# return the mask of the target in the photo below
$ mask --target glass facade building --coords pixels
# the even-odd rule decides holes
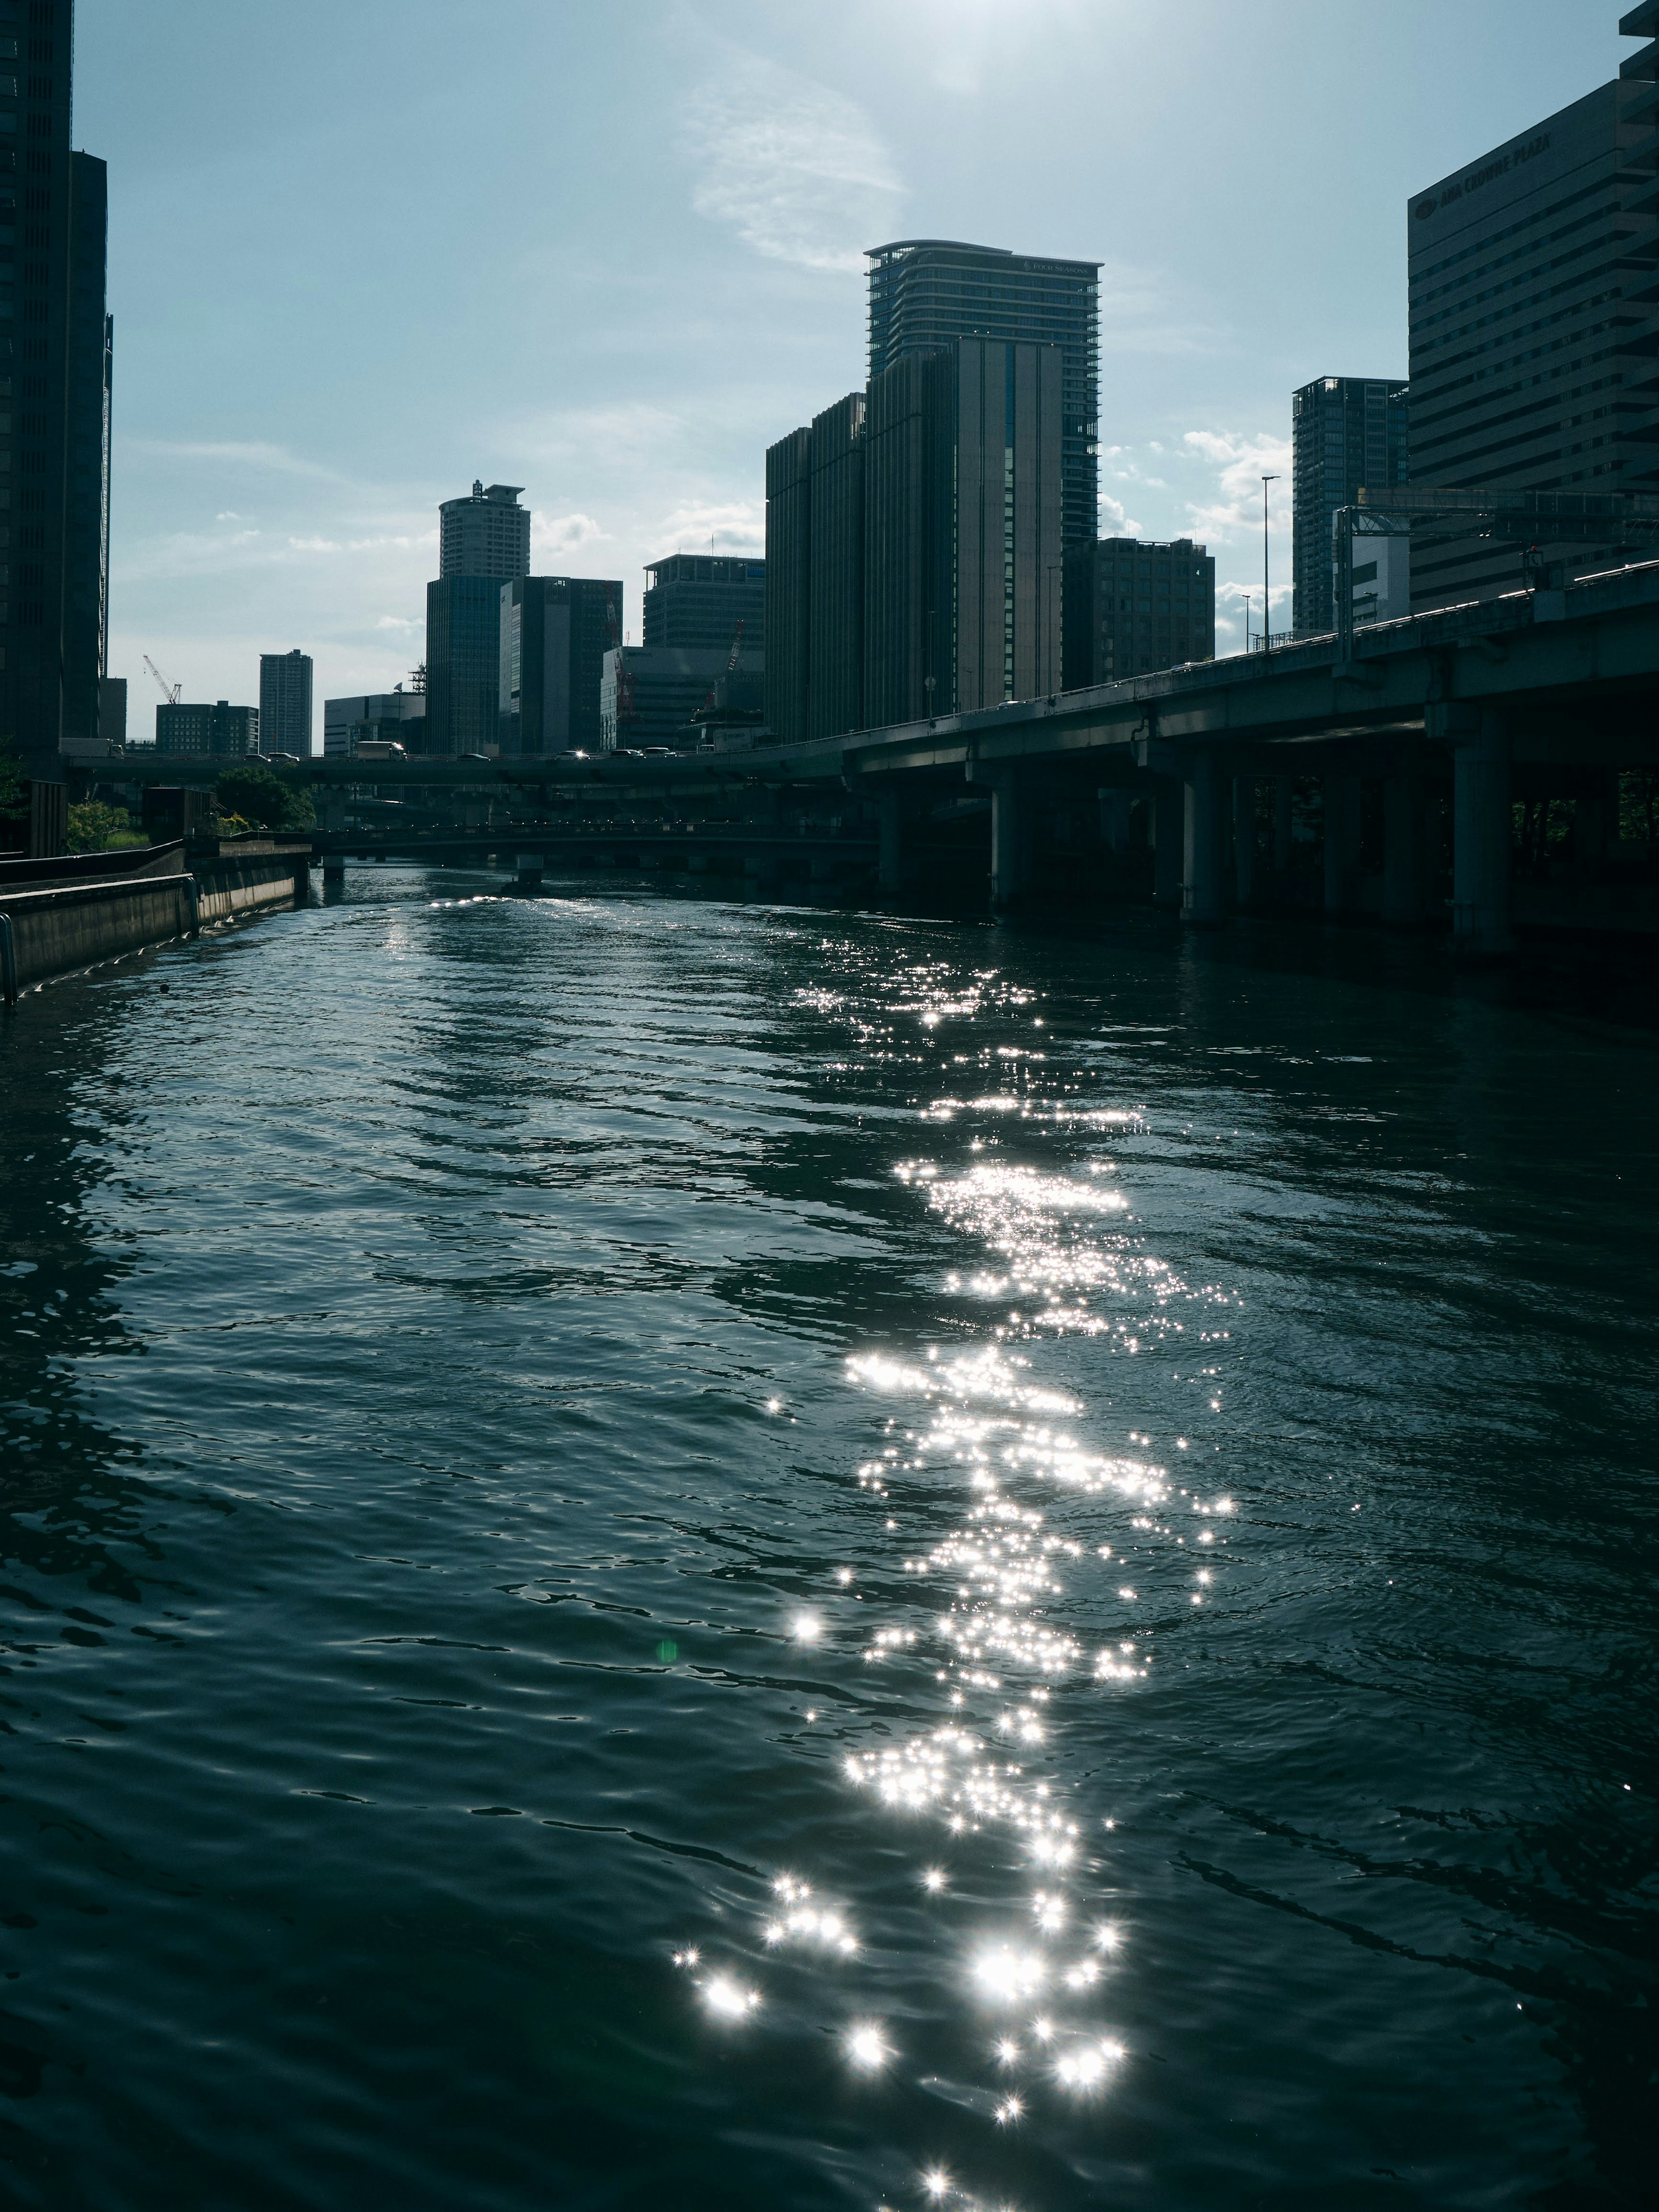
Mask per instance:
[[[1062,540],[1066,546],[1093,542],[1098,530],[1098,263],[1027,255],[956,241],[921,240],[891,243],[870,251],[868,311],[869,374],[873,380],[907,356],[931,351],[966,336],[1056,346],[1061,356]]]
[[[1073,690],[1214,657],[1214,561],[1203,544],[1183,539],[1164,544],[1120,536],[1069,551],[1066,556],[1065,621],[1065,686]]]
[[[13,738],[31,775],[54,780],[63,750],[97,751],[100,687],[107,623],[108,428],[111,331],[105,300],[106,179],[103,162],[70,151],[75,0],[0,0],[0,735]]]
[[[1401,380],[1328,376],[1316,379],[1296,392],[1292,400],[1292,634],[1298,635],[1329,635],[1336,629],[1334,592],[1333,524],[1339,509],[1356,505],[1361,487],[1373,492],[1407,483],[1409,386]]]
[[[427,680],[425,736],[428,752],[439,756],[495,751],[499,744],[501,581],[488,576],[450,575],[428,583],[427,595]]]
[[[1620,76],[1413,196],[1407,205],[1412,486],[1600,495],[1659,490],[1659,45],[1650,44],[1624,63]],[[1523,547],[1514,539],[1419,518],[1413,526],[1411,562],[1413,612],[1517,589]],[[1604,535],[1599,541],[1540,540],[1536,557],[1565,575],[1651,556],[1651,544],[1620,547]],[[1651,4],[1627,11],[1620,29],[1653,40],[1659,9]]]
[[[605,654],[621,632],[623,585],[617,580],[526,577],[500,586],[500,667],[498,690],[501,757],[539,756],[575,750],[592,753],[601,750],[601,692]]]

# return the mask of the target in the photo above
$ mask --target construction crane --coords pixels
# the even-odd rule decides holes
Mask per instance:
[[[739,617],[737,623],[724,675],[727,678],[736,671],[740,655],[741,647],[746,618]],[[722,679],[716,679],[716,684],[711,686],[702,703],[702,713],[705,716],[715,708],[718,682]]]
[[[143,656],[144,665],[156,682],[167,704],[175,705],[180,702],[182,685],[179,684],[170,684],[149,655]]]

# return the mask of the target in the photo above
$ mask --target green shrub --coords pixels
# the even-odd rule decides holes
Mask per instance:
[[[92,853],[117,849],[146,842],[125,809],[94,799],[70,805],[68,809],[68,844],[70,853]]]
[[[216,804],[222,817],[233,814],[264,830],[295,831],[315,826],[315,811],[308,792],[299,783],[281,778],[262,763],[252,759],[240,761],[220,772],[215,784]]]

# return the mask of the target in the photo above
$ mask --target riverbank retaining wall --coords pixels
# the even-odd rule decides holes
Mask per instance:
[[[207,863],[196,872],[55,885],[48,888],[0,890],[0,1001],[14,1005],[20,994],[58,975],[87,969],[108,959],[170,941],[246,913],[295,902],[307,886],[308,855],[292,853]]]

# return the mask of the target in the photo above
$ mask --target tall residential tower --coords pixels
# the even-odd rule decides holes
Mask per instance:
[[[1028,255],[955,241],[921,240],[891,243],[869,251],[869,373],[872,381],[900,360],[969,337],[1056,346],[1061,359],[1062,540],[1066,546],[1092,542],[1097,535],[1098,501],[1098,263]]]
[[[311,756],[313,718],[313,663],[310,657],[296,647],[287,653],[262,653],[259,663],[259,723],[261,751],[267,756],[281,755],[307,758]]]

